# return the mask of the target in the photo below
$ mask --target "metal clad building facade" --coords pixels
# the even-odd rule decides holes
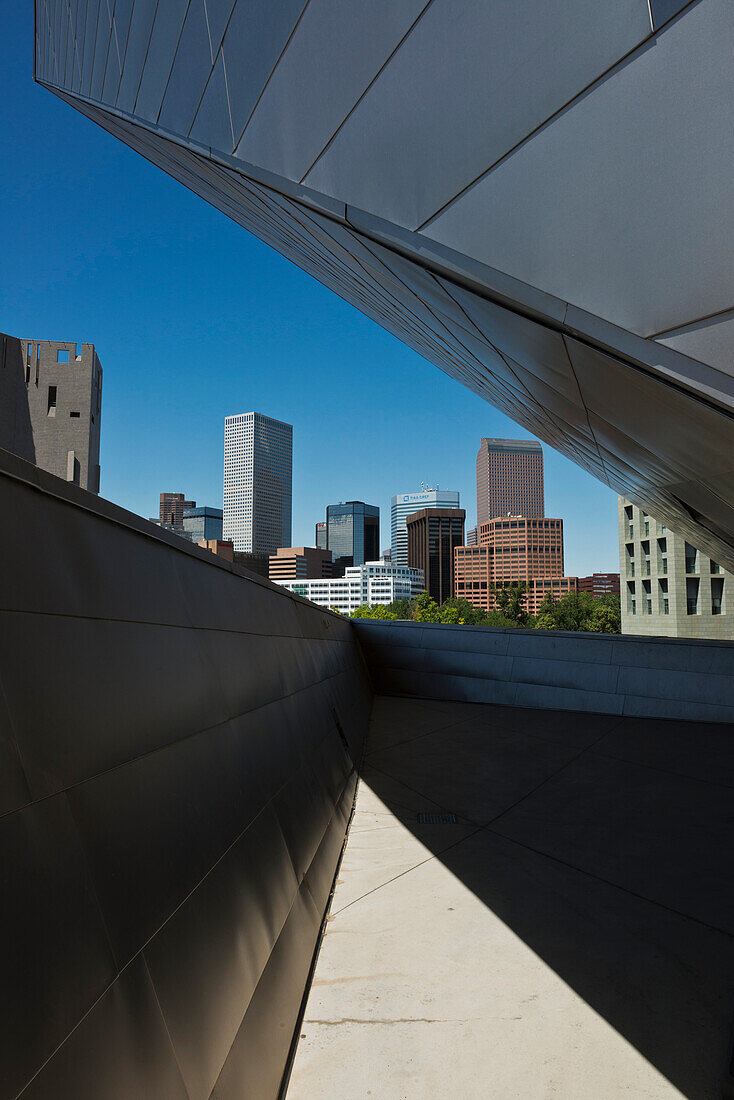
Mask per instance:
[[[245,0],[233,0],[224,19],[208,4],[69,5],[62,0],[36,0],[35,79],[266,241],[455,378],[623,495],[643,505],[711,556],[734,570],[734,473],[729,459],[734,443],[734,194],[730,185],[734,138],[728,106],[734,99],[734,9],[730,1],[566,0],[509,5],[499,13],[467,0],[373,6],[346,0],[338,35],[320,5],[291,0],[255,9]]]

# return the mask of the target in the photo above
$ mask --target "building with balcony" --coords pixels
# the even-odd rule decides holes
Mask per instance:
[[[334,609],[344,615],[350,615],[359,607],[365,605],[387,605],[399,599],[411,599],[419,595],[424,589],[425,579],[422,570],[389,564],[381,560],[374,560],[358,566],[347,567],[343,575],[330,579],[276,580],[277,584],[321,607]]]
[[[647,512],[619,496],[618,510],[620,558],[622,633],[636,635],[723,639],[734,640],[734,575],[724,570],[721,565],[677,535]]]
[[[577,578],[564,576],[563,520],[559,518],[530,519],[520,516],[493,519],[479,526],[479,546],[456,546],[454,569],[456,595],[487,611],[494,609],[495,601],[491,585],[523,582],[527,585],[526,606],[529,614],[536,615],[548,591],[559,597],[578,589]]]

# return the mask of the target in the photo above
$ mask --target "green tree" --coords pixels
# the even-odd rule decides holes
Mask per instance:
[[[438,605],[430,596],[426,590],[416,599],[413,614],[414,621],[434,623],[440,622],[440,610]]]
[[[615,594],[606,594],[594,600],[595,605],[591,615],[589,630],[600,633],[621,634],[621,615],[620,596]]]
[[[535,624],[528,615],[523,623],[521,623],[504,615],[501,611],[495,609],[488,612],[483,618],[481,625],[499,629],[516,629],[521,626],[532,626]]]
[[[467,599],[456,597],[449,597],[441,606],[441,621],[469,625],[483,625],[485,621],[485,614],[482,609],[472,605]]]
[[[397,616],[386,605],[376,604],[372,605],[366,604],[358,607],[351,614],[351,618],[390,620],[396,620]]]
[[[523,626],[528,624],[529,617],[526,605],[527,584],[522,581],[505,584],[499,583],[491,583],[490,588],[495,598],[496,610],[514,626]]]
[[[541,604],[535,624],[537,628],[549,630],[614,633],[621,633],[620,601],[618,596],[611,595],[595,598],[585,592],[570,592],[559,599],[549,592]]]
[[[394,601],[387,605],[388,610],[393,613],[394,617],[399,620],[411,620],[413,617],[413,602],[407,596]]]

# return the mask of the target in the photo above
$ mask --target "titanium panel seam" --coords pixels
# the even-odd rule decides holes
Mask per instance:
[[[337,672],[311,682],[303,687],[276,697],[233,715],[221,721],[188,733],[168,742],[156,746],[120,762],[110,767],[86,776],[57,790],[16,807],[0,814],[0,821],[10,816],[74,790],[81,786],[159,753],[171,750],[176,746],[192,740],[197,737],[209,735],[224,726],[262,710],[279,705],[287,700],[311,691],[316,688],[342,678],[345,674],[360,669],[356,663],[351,665],[346,665]],[[320,744],[325,739],[324,735],[316,744]],[[28,786],[25,767],[23,771]],[[19,744],[18,754],[22,760]]]
[[[65,90],[40,79],[40,84],[63,99],[84,100],[99,114],[120,120],[148,133],[154,138],[162,138],[212,165],[231,170],[251,185],[274,193],[306,212],[313,208],[321,217],[342,225],[361,240],[371,240],[429,272],[438,275],[511,312],[571,338],[656,381],[660,382],[713,411],[734,419],[734,380],[715,368],[668,349],[674,355],[706,369],[706,374],[720,378],[719,391],[730,398],[731,405],[695,390],[678,377],[672,378],[664,368],[634,357],[615,347],[517,300],[490,288],[489,279],[498,274],[518,288],[542,294],[544,298],[568,309],[569,304],[501,272],[487,268],[487,283],[478,282],[476,278],[460,272],[463,257],[427,237],[424,244],[434,250],[437,245],[444,252],[451,254],[455,269],[438,259],[426,257],[417,246],[409,246],[395,237],[395,228],[374,215],[365,216],[380,227],[384,236],[349,221],[351,207],[347,206],[343,216],[331,209],[308,201],[305,196],[289,193],[288,182],[269,172],[258,173],[257,168],[175,134],[160,127],[156,128],[139,117]],[[625,339],[637,341],[641,352],[654,342],[625,330],[619,330]],[[416,231],[403,231],[407,236],[420,237]],[[614,330],[618,326],[597,318]],[[267,176],[267,183],[258,179],[258,175]],[[472,266],[484,268],[482,264],[473,261]],[[354,209],[356,216],[365,213]]]
[[[574,95],[560,107],[525,135],[435,211],[416,227],[415,231],[420,232],[426,228],[465,194],[559,116],[591,91],[617,69],[628,63],[637,52],[649,48],[651,41],[660,31],[663,25],[659,28],[654,27],[651,12],[650,14],[651,29],[650,33]],[[699,0],[690,0],[688,7]]]
[[[306,0],[293,27],[271,70],[266,79],[249,114],[239,138],[235,140],[234,150],[238,147],[270,81],[289,45],[311,0]]]
[[[300,184],[306,178],[329,148],[345,124],[398,51],[431,6],[434,0],[428,0],[402,37],[394,47],[377,72],[364,89],[316,157],[300,178]]]

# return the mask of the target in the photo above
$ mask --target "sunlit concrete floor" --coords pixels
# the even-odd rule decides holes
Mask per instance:
[[[289,1100],[412,1100],[501,1098],[720,1097],[727,1073],[734,1006],[734,828],[734,728],[722,726],[378,697],[346,848],[302,1026],[288,1093]],[[457,824],[418,825],[418,812],[454,812]]]

